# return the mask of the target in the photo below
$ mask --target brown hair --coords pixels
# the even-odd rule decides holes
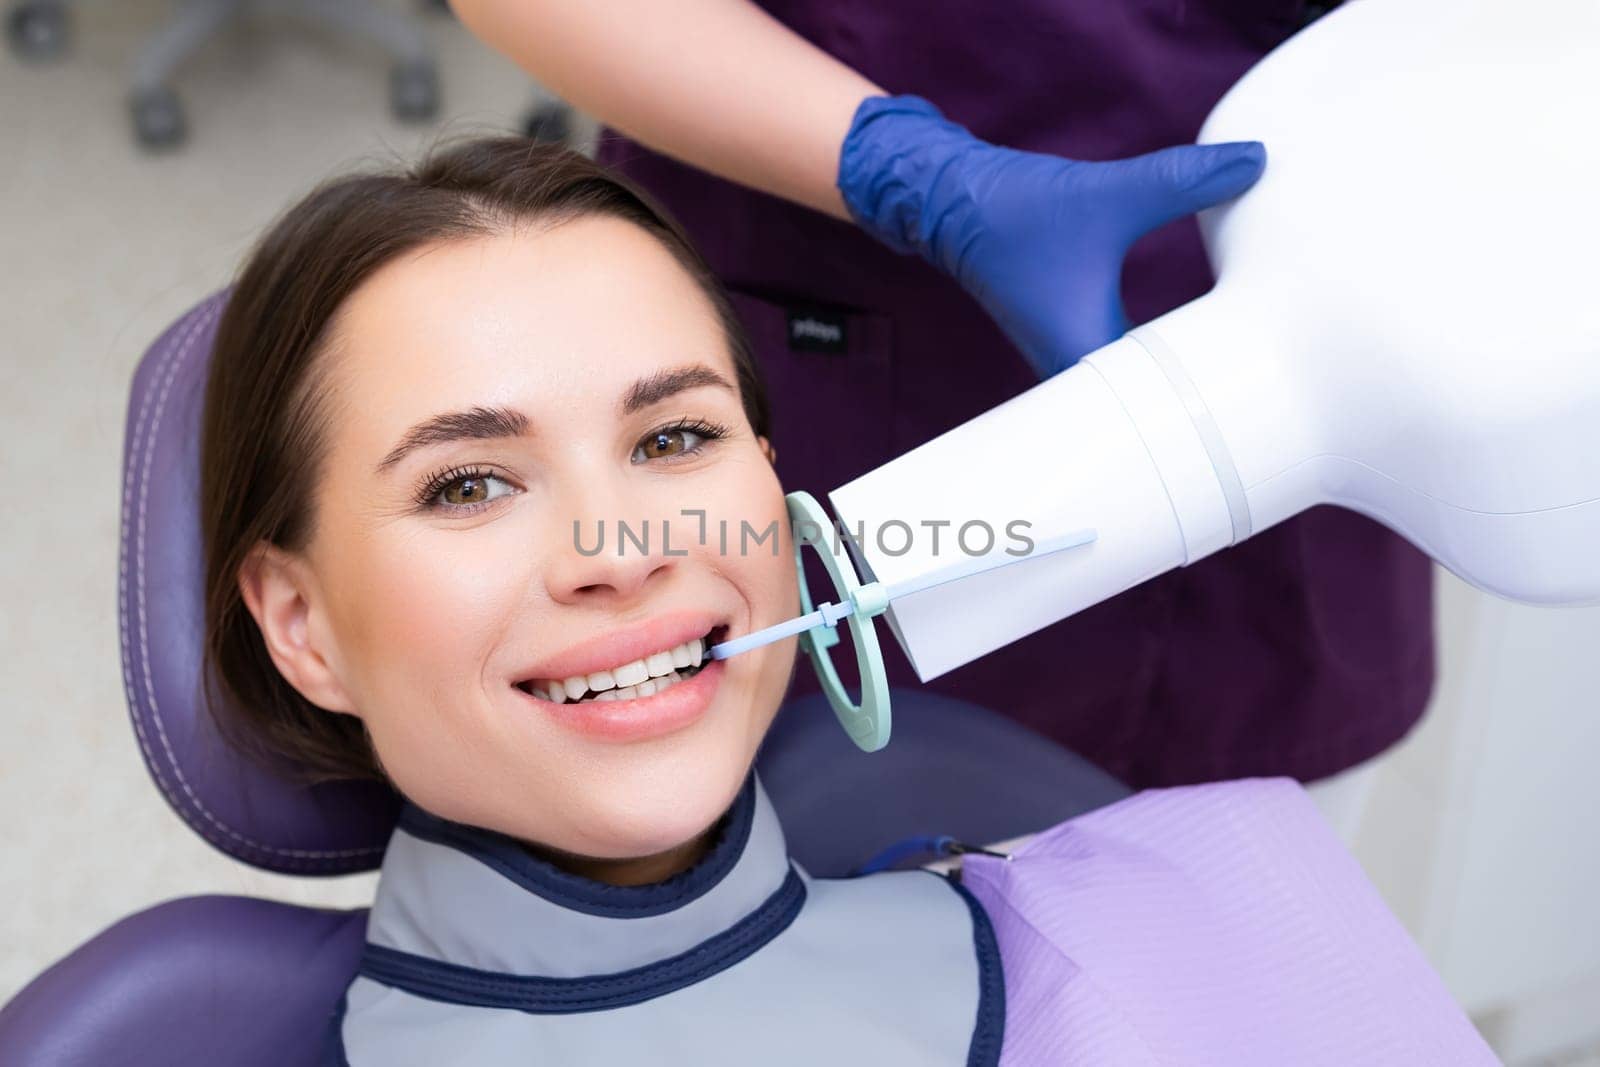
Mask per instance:
[[[205,565],[205,669],[210,712],[225,740],[241,751],[280,769],[286,761],[303,782],[385,778],[361,719],[315,708],[278,673],[238,587],[239,570],[263,540],[293,552],[310,541],[315,520],[310,506],[322,459],[326,413],[318,405],[317,354],[337,309],[375,270],[402,254],[432,242],[493,234],[518,221],[559,222],[591,214],[626,219],[652,234],[692,276],[714,307],[728,342],[747,418],[757,435],[769,435],[768,403],[746,335],[718,281],[679,225],[637,187],[577,153],[517,137],[478,138],[436,150],[414,168],[340,177],[321,186],[289,210],[262,236],[236,280],[216,334],[202,416],[200,509]]]

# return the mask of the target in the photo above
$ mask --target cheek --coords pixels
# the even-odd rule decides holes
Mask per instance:
[[[747,605],[749,630],[762,629],[795,616],[799,607],[794,548],[783,491],[771,468],[765,464],[726,484],[725,513],[728,517],[729,541],[726,553],[713,550],[713,561]],[[752,710],[766,709],[756,724],[759,740],[786,691],[798,646],[793,638],[743,656],[739,674],[745,681],[745,698]],[[747,524],[750,534],[740,542],[741,523]],[[769,529],[774,532],[758,544],[755,536],[766,534]]]
[[[411,531],[403,537],[372,536],[342,576],[341,586],[355,647],[346,653],[346,675],[354,680],[354,699],[368,725],[381,760],[401,791],[421,802],[445,803],[452,797],[471,796],[483,788],[484,768],[495,755],[495,695],[489,690],[485,672],[503,643],[508,623],[522,608],[520,593],[529,588],[528,574],[508,574],[530,556],[503,543],[506,535],[491,523],[474,529],[431,528]]]
[[[759,628],[792,617],[798,604],[794,550],[783,492],[772,468],[763,461],[741,468],[738,477],[721,477],[715,486],[715,500],[707,510],[722,521],[707,529],[707,549],[718,570],[737,588],[750,610],[752,627]],[[718,536],[726,530],[725,550]]]
[[[363,689],[384,706],[423,698],[434,703],[447,694],[476,693],[483,664],[491,657],[529,582],[529,575],[509,573],[529,555],[505,544],[512,532],[499,527],[514,525],[489,523],[474,529],[429,528],[388,539],[381,534],[367,539],[341,574],[341,598],[347,633],[353,636],[352,665],[362,675]]]
[[[790,618],[798,611],[798,593],[793,545],[785,514],[780,520],[779,537],[763,543],[758,547],[752,544],[745,554],[730,552],[728,562],[730,576],[741,589],[750,608],[752,628],[762,628]]]

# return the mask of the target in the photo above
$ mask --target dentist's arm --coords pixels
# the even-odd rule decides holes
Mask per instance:
[[[640,142],[714,174],[808,206],[841,219],[849,218],[836,185],[840,147],[857,106],[867,96],[884,95],[881,88],[808,42],[747,0],[450,0],[462,23],[569,103]]]
[[[463,23],[573,105],[645,144],[715,174],[855,222],[897,252],[915,252],[953,277],[984,306],[1042,377],[1057,372],[1127,331],[1119,287],[1123,258],[1136,238],[1164,223],[1232,198],[1256,182],[1266,157],[1259,143],[1177,147],[1122,161],[1086,162],[1002,148],[980,141],[919,97],[886,97],[880,88],[788,29],[746,0],[451,0]]]

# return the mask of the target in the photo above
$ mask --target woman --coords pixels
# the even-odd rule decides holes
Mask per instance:
[[[409,800],[383,864],[361,969],[328,1033],[330,1063],[745,1063],[1244,1062],[1347,1063],[1375,1051],[1409,1064],[1492,1062],[1470,1027],[1294,786],[1215,786],[1150,796],[1046,833],[1013,859],[967,870],[972,887],[925,870],[815,880],[787,859],[781,829],[751,766],[795,667],[792,641],[711,663],[704,646],[792,615],[798,594],[765,397],[739,321],[683,233],[634,189],[581,157],[508,139],[463,143],[405,173],[346,178],[312,193],[269,231],[242,272],[217,335],[204,412],[201,491],[207,582],[208,666],[231,701],[214,709],[234,744],[294,761],[310,779],[384,778]],[[741,553],[676,522],[689,508],[709,526],[779,530],[774,547]],[[595,528],[673,528],[641,550],[593,550]]]
[[[753,322],[759,361],[788,401],[777,443],[785,483],[820,495],[988,409],[1124,332],[1204,293],[1212,280],[1194,225],[1161,223],[1239,194],[1261,170],[1260,146],[1163,147],[1191,143],[1214,103],[1255,61],[1307,21],[1304,0],[1039,0],[841,3],[831,0],[706,0],[664,5],[641,0],[451,0],[465,24],[555,92],[630,137],[603,141],[600,156],[652,192],[681,219]],[[1266,774],[1320,780],[1367,761],[1399,740],[1421,717],[1433,680],[1430,564],[1423,555],[1367,519],[1325,507],[1196,564],[1163,576],[929,683],[933,689],[1002,711],[1140,788]],[[820,305],[849,338],[846,352],[796,347],[784,329]],[[1341,784],[1330,814],[1353,827],[1363,792]],[[889,649],[892,683],[916,684],[898,649]],[[1058,463],[1093,463],[1094,456],[1062,456]]]

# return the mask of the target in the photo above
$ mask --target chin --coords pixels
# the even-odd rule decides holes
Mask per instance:
[[[729,767],[725,772],[713,772],[703,768],[692,777],[675,776],[660,786],[654,779],[639,783],[635,788],[609,789],[600,803],[583,804],[577,815],[583,821],[574,836],[577,840],[567,850],[598,859],[630,859],[654,855],[676,848],[707,830],[727,810],[743,784],[748,768]]]

